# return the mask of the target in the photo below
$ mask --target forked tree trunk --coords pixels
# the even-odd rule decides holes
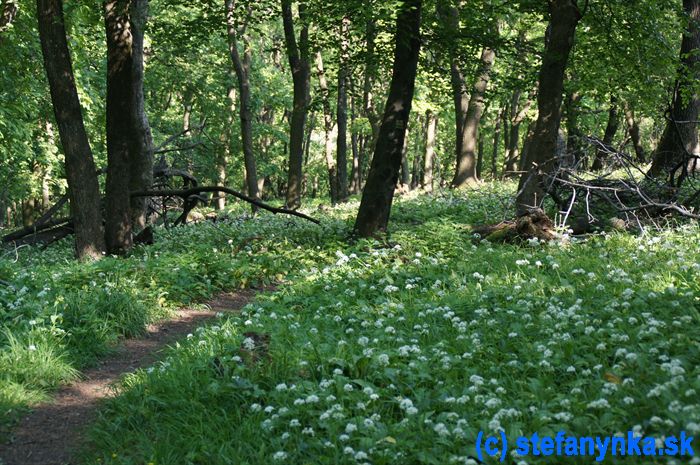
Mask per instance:
[[[426,113],[426,133],[423,174],[421,184],[423,189],[427,192],[433,192],[433,167],[435,155],[435,145],[438,122],[438,117],[433,111],[429,110]]]
[[[675,93],[666,128],[654,153],[652,165],[648,173],[653,176],[678,175],[683,176],[683,171],[692,160],[691,156],[700,156],[700,148],[698,142],[697,120],[700,115],[700,98],[695,91],[697,82],[700,78],[700,0],[683,0],[683,7],[687,16],[688,26],[683,36],[681,47],[681,63],[675,88]]]
[[[310,69],[308,57],[309,37],[309,29],[305,16],[305,8],[303,3],[299,3],[299,16],[302,24],[298,43],[295,35],[292,8],[292,0],[282,0],[282,16],[288,57],[293,78],[293,106],[290,131],[288,177],[286,197],[286,206],[292,210],[301,206],[305,130],[310,94]]]
[[[495,53],[493,49],[486,47],[482,52],[479,72],[471,94],[462,132],[461,150],[457,158],[455,175],[451,185],[455,188],[460,188],[477,183],[478,179],[476,172],[476,153],[478,137],[478,130],[485,104],[485,95],[490,78],[491,70],[495,60]]]
[[[552,173],[556,166],[556,149],[561,117],[561,110],[564,76],[570,52],[573,46],[576,27],[581,16],[576,0],[553,0],[550,4],[550,15],[549,32],[539,76],[538,108],[539,112],[532,138],[529,142],[527,157],[524,161],[523,172],[520,179],[519,190],[516,200],[516,214],[521,215],[528,212],[531,207],[540,205],[545,193],[543,182],[548,174]]]
[[[376,146],[354,229],[361,237],[367,237],[387,228],[395,188],[397,184],[403,146],[413,98],[421,40],[420,36],[421,0],[405,0],[401,5],[397,21],[392,79]]]
[[[321,51],[318,51],[316,57],[317,72],[323,108],[324,122],[324,143],[326,163],[327,167],[330,196],[331,203],[335,205],[339,199],[338,192],[338,178],[336,168],[336,162],[333,151],[332,137],[333,129],[332,112],[330,103],[329,90],[324,67]]]
[[[133,65],[132,42],[129,6],[129,0],[109,0],[104,3],[104,8],[107,44],[107,62],[106,131],[108,163],[106,185],[105,220],[105,236],[108,254],[120,254],[129,250],[133,244],[130,200],[130,152],[132,141],[132,127],[131,120],[134,98],[134,89],[132,83],[132,69]]]
[[[132,126],[132,144],[130,156],[130,176],[129,187],[131,191],[139,191],[149,189],[153,182],[153,143],[150,125],[145,109],[144,84],[144,34],[148,13],[148,0],[131,0],[131,17],[132,51],[133,58],[131,73],[132,96],[133,100],[131,110]],[[131,211],[133,224],[136,229],[142,229],[146,226],[147,218],[147,198],[131,198]]]
[[[54,112],[65,157],[65,167],[70,197],[71,213],[74,220],[76,253],[79,259],[93,259],[101,257],[105,248],[100,201],[100,194],[96,168],[85,129],[67,42],[61,0],[37,0],[37,10],[40,38],[45,68],[50,88]]]
[[[253,131],[252,98],[250,80],[251,52],[249,44],[245,37],[245,31],[248,24],[237,25],[235,18],[235,0],[225,0],[227,31],[229,54],[238,82],[238,92],[240,101],[239,110],[241,129],[241,141],[244,158],[246,191],[251,198],[259,198],[257,174],[257,169],[253,144]],[[238,51],[238,38],[243,37],[243,57]],[[256,211],[257,207],[251,204],[252,212]]]

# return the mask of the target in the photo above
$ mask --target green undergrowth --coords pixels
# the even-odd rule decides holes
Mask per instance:
[[[341,242],[347,229],[345,221],[329,219],[320,227],[303,220],[261,213],[255,220],[248,219],[246,207],[236,205],[215,223],[207,222],[169,229],[156,229],[156,245],[136,248],[128,257],[107,257],[95,263],[79,263],[73,260],[70,239],[44,250],[27,248],[2,252],[0,260],[0,441],[7,438],[9,427],[27,407],[43,399],[60,384],[79,378],[79,372],[113,349],[120,339],[141,334],[148,323],[168,316],[175,307],[199,303],[218,292],[253,286],[263,286],[284,280],[287,274],[311,262],[309,257],[318,255],[314,245]]]
[[[92,464],[476,464],[475,438],[480,430],[488,434],[551,434],[562,429],[574,435],[610,435],[632,431],[642,435],[700,434],[700,255],[697,223],[638,236],[616,233],[548,244],[499,245],[473,241],[468,225],[500,220],[508,191],[488,186],[468,193],[407,197],[394,206],[390,239],[346,242],[356,202],[331,210],[321,228],[264,216],[242,228],[260,238],[249,242],[252,273],[288,271],[284,285],[248,305],[240,315],[229,315],[195,332],[165,354],[163,361],[125,378],[120,396],[106,402],[83,461]],[[191,238],[170,237],[186,250],[165,252],[167,241],[145,253],[166,263],[194,247],[225,274],[241,271],[238,255],[229,252],[212,233],[214,226],[202,225],[185,229]],[[560,459],[510,456],[508,464],[559,463]],[[643,463],[685,463],[687,459],[651,458]],[[567,460],[572,463],[591,463],[591,459]],[[141,259],[123,266],[145,265]]]

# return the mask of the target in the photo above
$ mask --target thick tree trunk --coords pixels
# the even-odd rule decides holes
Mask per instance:
[[[293,77],[294,91],[292,116],[290,126],[290,131],[288,177],[286,197],[286,206],[291,209],[299,208],[301,204],[303,169],[303,149],[308,108],[310,97],[310,69],[308,57],[309,37],[309,28],[306,22],[303,2],[299,4],[299,14],[301,23],[301,29],[298,44],[295,35],[292,10],[292,0],[282,0],[282,14],[286,44],[288,58]]]
[[[107,94],[106,98],[107,142],[107,151],[108,161],[106,187],[105,220],[105,236],[108,254],[120,254],[129,250],[133,244],[130,200],[130,151],[132,142],[132,130],[131,117],[135,100],[132,78],[133,59],[130,17],[128,0],[107,0],[104,4],[105,21],[107,42]]]
[[[421,184],[422,189],[428,192],[433,192],[433,167],[435,155],[435,145],[438,122],[438,117],[433,111],[429,110],[426,113],[426,132],[423,174]]]
[[[337,146],[337,164],[338,192],[339,200],[345,200],[348,196],[347,150],[347,131],[348,127],[347,120],[347,96],[349,56],[349,31],[350,21],[347,16],[342,19],[340,35],[341,39],[340,58],[338,77],[337,118],[338,129]]]
[[[71,210],[74,221],[76,253],[79,259],[99,258],[105,249],[100,202],[100,194],[96,168],[85,129],[67,42],[61,0],[37,0],[37,9],[40,37],[45,68],[50,88],[54,111],[61,141],[65,155],[65,167],[71,204]]]
[[[638,162],[645,163],[646,155],[641,142],[640,129],[638,122],[635,117],[633,109],[625,102],[624,112],[625,110],[625,119],[636,156]]]
[[[653,176],[665,176],[670,173],[672,177],[679,175],[684,178],[684,172],[693,160],[692,156],[700,156],[700,149],[698,142],[697,120],[700,115],[700,97],[695,91],[697,82],[700,78],[700,0],[683,0],[683,8],[688,18],[688,26],[683,36],[681,47],[681,64],[678,74],[673,102],[665,130],[655,151],[649,174]]]
[[[462,130],[461,151],[458,155],[455,174],[452,184],[453,188],[460,188],[477,183],[478,179],[476,173],[476,153],[478,137],[478,130],[485,103],[485,93],[487,89],[491,72],[495,59],[495,53],[493,49],[487,47],[482,50],[479,73],[473,88]]]
[[[151,129],[145,109],[144,86],[144,34],[148,13],[148,0],[131,0],[131,18],[132,54],[133,58],[131,74],[132,96],[133,100],[131,111],[132,125],[132,144],[130,156],[130,175],[129,188],[133,191],[137,191],[149,189],[153,182],[153,143]],[[131,202],[131,211],[134,229],[142,229],[146,226],[147,218],[147,198],[133,198]]]
[[[619,127],[619,116],[617,99],[614,95],[611,96],[610,107],[608,116],[608,120],[605,131],[603,140],[602,141],[606,148],[611,146]],[[602,169],[608,154],[605,149],[599,148],[596,153],[596,157],[592,166],[592,170],[597,171]]]
[[[395,188],[397,184],[403,146],[413,98],[421,40],[420,36],[421,0],[405,0],[402,4],[397,20],[397,24],[393,70],[389,93],[375,150],[354,229],[361,237],[367,237],[387,228]]]
[[[253,198],[259,198],[257,174],[257,169],[253,144],[253,131],[252,98],[250,81],[251,53],[249,44],[245,37],[246,24],[237,27],[235,16],[235,0],[225,0],[226,17],[229,52],[231,60],[238,82],[238,91],[240,102],[241,141],[244,158],[246,190],[248,195]],[[244,50],[241,57],[238,48],[238,37],[242,37]],[[256,211],[257,207],[251,203],[252,212]]]
[[[336,162],[333,151],[332,135],[333,131],[332,111],[330,103],[329,90],[324,67],[321,51],[317,51],[316,60],[318,78],[323,107],[324,121],[324,143],[326,163],[328,172],[328,177],[331,203],[335,205],[339,199],[338,192],[338,180],[336,168]]]
[[[569,55],[573,45],[576,28],[581,15],[575,0],[553,0],[550,4],[550,17],[549,32],[539,76],[538,108],[539,112],[533,135],[528,148],[529,152],[524,164],[516,200],[516,214],[523,215],[531,207],[541,205],[545,192],[543,184],[545,176],[551,173],[556,167],[556,148],[561,116],[561,108],[564,77]]]

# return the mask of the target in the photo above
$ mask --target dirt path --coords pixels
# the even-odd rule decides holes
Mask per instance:
[[[149,327],[145,336],[139,338],[126,340],[115,353],[100,362],[99,366],[84,372],[82,380],[61,388],[49,403],[39,405],[23,419],[13,432],[13,440],[8,444],[0,444],[0,465],[60,465],[71,464],[72,455],[82,442],[84,429],[94,420],[99,401],[114,394],[110,386],[123,375],[154,363],[158,358],[158,352],[167,345],[183,337],[205,322],[214,318],[217,312],[236,312],[253,298],[255,291],[242,291],[237,293],[221,295],[207,303],[211,309],[206,311],[187,309],[178,310],[172,319]]]

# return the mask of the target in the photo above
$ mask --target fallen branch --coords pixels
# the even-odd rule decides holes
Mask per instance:
[[[261,201],[247,196],[239,192],[223,186],[199,186],[183,190],[167,190],[145,191],[131,193],[131,197],[179,197],[186,201],[188,198],[204,193],[216,192],[229,194],[239,199],[276,214],[285,214],[299,217],[320,225],[320,221],[297,211],[274,207],[267,204]]]

